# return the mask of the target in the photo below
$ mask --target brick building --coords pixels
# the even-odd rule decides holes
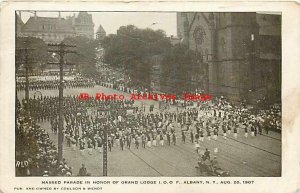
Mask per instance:
[[[197,79],[197,72],[203,70],[206,74],[207,80],[203,86],[205,91],[215,95],[225,95],[233,100],[248,99],[256,99],[265,96],[273,100],[280,99],[281,87],[281,15],[277,15],[254,13],[204,13],[192,12],[190,13],[177,13],[177,36],[191,49],[197,51],[200,59],[199,64],[195,64],[195,79]],[[204,83],[202,78],[201,83]]]

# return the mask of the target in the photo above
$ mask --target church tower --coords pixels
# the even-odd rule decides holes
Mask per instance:
[[[94,24],[92,19],[92,15],[87,13],[86,11],[82,11],[84,12],[79,12],[78,16],[75,18],[75,22],[74,27],[75,27],[76,35],[80,35],[85,36],[92,39],[94,38]]]
[[[96,33],[96,39],[99,40],[103,40],[105,38],[106,34],[106,33],[103,27],[101,26],[103,25],[99,25],[99,26]]]

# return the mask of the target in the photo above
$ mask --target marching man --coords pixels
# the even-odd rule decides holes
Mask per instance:
[[[233,130],[234,131],[234,135],[233,133],[235,139],[237,139],[237,128],[235,126]]]
[[[164,146],[164,141],[163,134],[161,132],[159,136],[160,140],[160,145],[163,146]]]

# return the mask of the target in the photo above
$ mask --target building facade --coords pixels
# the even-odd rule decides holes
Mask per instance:
[[[233,100],[250,99],[256,99],[266,96],[273,99],[278,98],[280,101],[281,83],[281,15],[262,14],[256,13],[201,13],[193,12],[191,13],[177,13],[177,36],[181,39],[184,44],[188,45],[189,49],[195,50],[199,55],[200,60],[198,65],[206,72],[207,81],[203,89],[207,92],[217,96],[224,95]]]
[[[92,20],[92,15],[85,12],[80,12],[76,18],[75,15],[67,17],[66,19],[61,17],[59,12],[58,17],[38,17],[35,11],[34,15],[29,18],[25,24],[23,22],[21,18],[21,14],[17,15],[16,32],[17,36],[22,37],[27,37],[27,36],[39,38],[43,40],[47,43],[58,43],[67,37],[84,36],[90,38],[94,38],[94,24]]]
[[[92,15],[84,11],[83,12],[79,12],[78,16],[76,18],[75,15],[71,16],[72,17],[67,17],[67,20],[69,20],[74,28],[75,32],[77,36],[85,36],[91,39],[95,38],[94,37],[94,25],[92,17]]]

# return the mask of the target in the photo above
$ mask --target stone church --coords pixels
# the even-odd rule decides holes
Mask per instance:
[[[223,95],[233,100],[239,101],[245,99],[252,101],[265,97],[273,101],[280,100],[281,92],[281,15],[258,13],[240,13],[228,12],[224,13],[190,12],[177,13],[177,35],[190,49],[195,50],[199,57],[199,62],[195,66],[194,83],[202,86],[204,91],[216,96]],[[204,77],[199,76],[203,71]]]
[[[36,37],[42,39],[47,43],[57,43],[61,42],[64,38],[68,37],[81,36],[85,36],[89,38],[94,38],[94,25],[92,15],[86,12],[79,12],[76,18],[75,14],[72,16],[68,16],[66,19],[61,17],[60,12],[58,13],[58,17],[39,17],[35,11],[33,16],[31,16],[26,23],[23,23],[21,16],[21,12],[16,17],[16,30],[17,36],[25,37],[27,36]]]

